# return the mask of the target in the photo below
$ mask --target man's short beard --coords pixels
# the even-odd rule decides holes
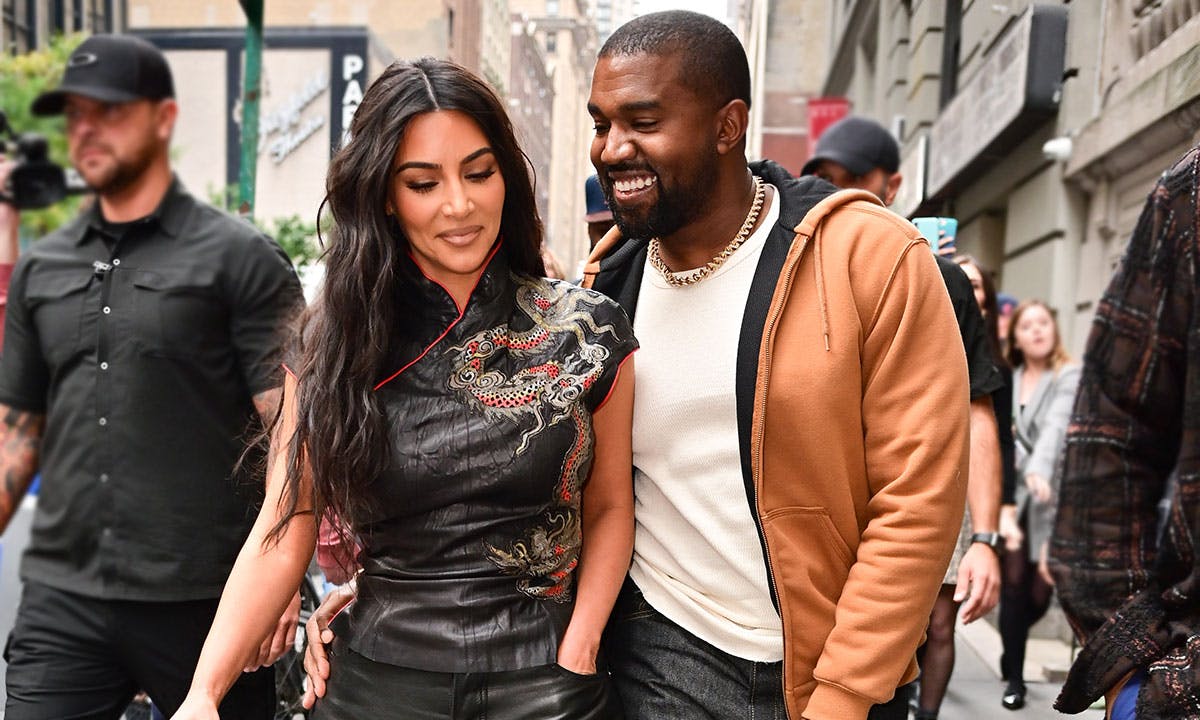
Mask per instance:
[[[649,210],[644,218],[633,217],[622,211],[611,195],[611,188],[604,188],[615,222],[623,237],[643,239],[669,237],[699,216],[712,193],[712,189],[699,184],[695,187],[676,190],[666,190],[660,177],[658,188],[659,200]]]
[[[88,186],[96,195],[103,196],[119,193],[137,182],[147,171],[153,163],[155,158],[155,149],[152,144],[141,148],[137,155],[127,161],[114,158],[114,164],[109,168],[94,182],[81,172],[80,175]]]
[[[671,235],[685,224],[687,219],[683,216],[682,209],[673,203],[661,201],[651,208],[647,216],[643,219],[630,217],[618,209],[613,210],[614,219],[623,237],[646,239]]]
[[[128,164],[118,163],[111,171],[106,173],[95,183],[87,182],[89,189],[101,196],[115,194],[130,186],[144,172],[144,168],[134,171]]]

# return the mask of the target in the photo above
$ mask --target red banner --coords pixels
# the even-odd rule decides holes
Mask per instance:
[[[820,136],[828,127],[849,114],[851,104],[845,97],[825,97],[823,98],[812,98],[807,101],[808,117],[808,153],[810,157],[814,153],[816,144]]]

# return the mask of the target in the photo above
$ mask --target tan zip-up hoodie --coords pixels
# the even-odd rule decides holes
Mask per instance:
[[[949,297],[928,246],[911,223],[881,207],[868,192],[843,190],[822,199],[791,230],[794,234],[771,298],[759,347],[749,443],[752,486],[751,507],[756,508],[774,596],[783,621],[785,698],[790,719],[864,719],[872,705],[888,701],[898,687],[916,677],[915,657],[958,533],[964,506],[967,470],[969,388],[965,356]],[[594,251],[584,275],[586,285],[602,270],[599,261],[621,239],[615,230]],[[781,191],[786,219],[788,190]]]

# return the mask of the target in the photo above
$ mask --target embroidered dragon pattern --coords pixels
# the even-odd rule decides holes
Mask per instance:
[[[603,376],[611,351],[599,341],[605,336],[618,337],[613,324],[597,324],[594,309],[605,301],[600,297],[565,285],[514,277],[517,310],[533,321],[529,330],[517,331],[504,324],[478,333],[446,351],[453,356],[448,386],[465,397],[483,413],[513,422],[523,429],[515,455],[523,455],[540,432],[565,422],[574,435],[561,465],[553,496],[536,524],[503,548],[484,542],[487,558],[505,573],[518,577],[517,588],[532,598],[568,602],[573,599],[572,573],[577,565],[581,541],[580,493],[584,470],[594,452],[591,414],[581,401],[587,392]],[[559,349],[573,348],[563,335],[575,336],[574,348],[564,355]],[[519,367],[509,375],[497,368]],[[499,362],[506,352],[508,362]]]

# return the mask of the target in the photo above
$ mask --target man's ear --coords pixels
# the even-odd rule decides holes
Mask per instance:
[[[155,130],[160,140],[169,141],[173,132],[173,128],[178,115],[178,104],[174,99],[168,98],[158,102],[155,115]]]
[[[716,116],[717,126],[717,147],[718,153],[724,155],[739,147],[743,142],[747,133],[749,115],[746,103],[740,99],[734,99],[719,109]]]
[[[902,183],[902,175],[899,171],[889,177],[886,187],[885,206],[891,205]]]

